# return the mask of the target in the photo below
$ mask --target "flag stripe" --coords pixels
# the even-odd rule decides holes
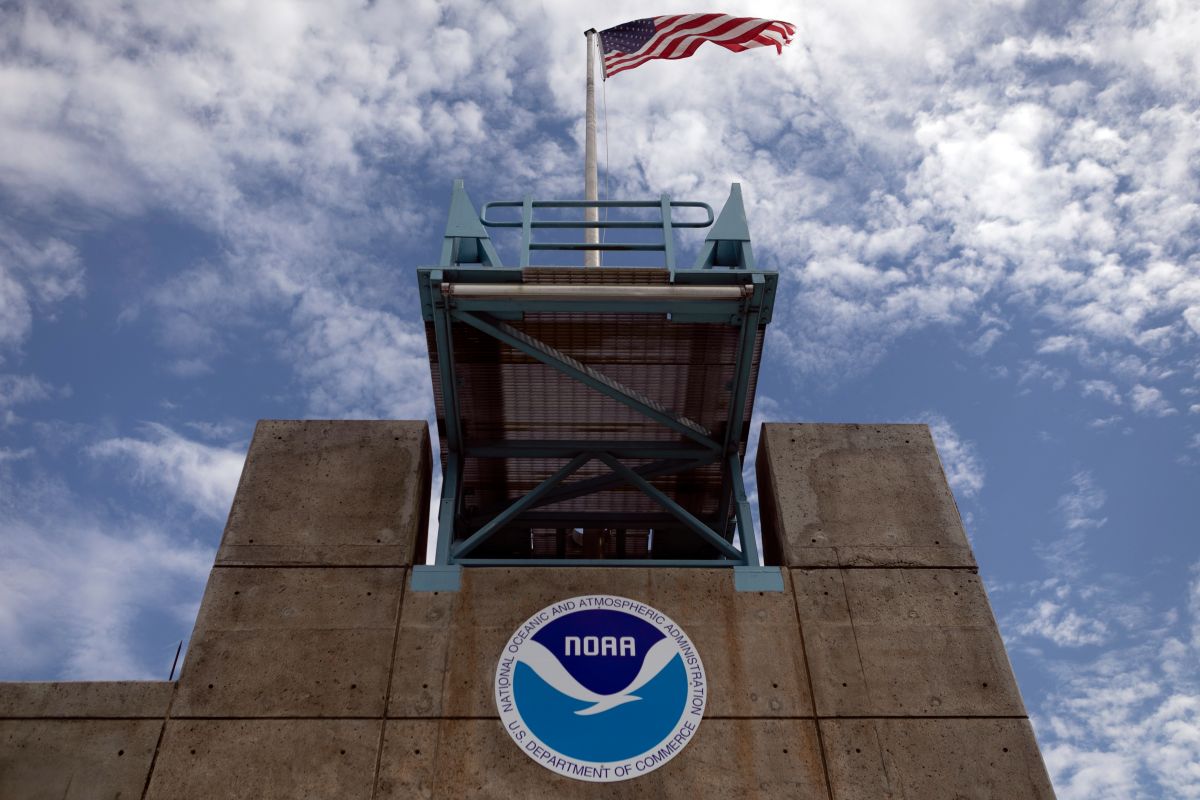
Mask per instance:
[[[731,19],[716,28],[706,33],[692,33],[678,38],[668,47],[663,50],[661,57],[669,59],[677,57],[678,53],[686,46],[697,40],[710,40],[716,43],[727,40],[737,40],[746,34],[750,29],[759,27],[767,22],[762,20],[752,20],[748,22],[736,19]]]
[[[720,14],[698,14],[681,17],[674,23],[667,23],[660,29],[656,30],[654,37],[635,53],[617,53],[605,56],[605,66],[619,66],[624,62],[640,56],[653,53],[670,44],[674,37],[686,30],[696,32],[710,29],[729,19],[728,15]],[[665,18],[656,18],[655,25],[659,28],[659,20]]]
[[[693,35],[717,36],[727,30],[730,25],[736,24],[736,20],[726,15],[704,15],[704,18],[693,20],[685,25],[679,25],[662,37],[656,36],[655,40],[635,53],[616,56],[609,60],[613,67],[622,67],[635,61],[641,63],[652,58],[666,58],[667,54],[682,37]]]
[[[617,50],[606,51],[602,61],[605,75],[609,77],[655,59],[675,60],[690,57],[704,42],[711,42],[733,52],[741,52],[755,47],[772,46],[779,52],[790,42],[796,30],[794,25],[783,21],[730,16],[726,14],[693,14],[638,20],[600,33],[603,48],[605,33],[616,32],[610,42],[636,43],[641,45],[636,51],[628,53]],[[641,40],[650,32],[647,22],[655,27],[648,39]]]
[[[686,28],[694,28],[709,23],[713,19],[727,15],[711,14],[697,14],[657,17],[652,20],[656,30],[653,36],[635,52],[640,53],[647,52],[657,46],[664,38],[668,38],[680,30]],[[616,62],[634,54],[622,51],[618,51],[604,57],[606,64]],[[600,34],[603,42],[605,31]]]
[[[653,59],[663,59],[674,60],[688,57],[693,54],[698,47],[706,41],[711,41],[717,44],[721,44],[726,41],[735,41],[746,32],[747,26],[739,26],[736,20],[727,22],[705,33],[683,35],[668,42],[658,49],[658,53],[639,55],[616,66],[618,71],[633,68]],[[748,29],[757,27],[755,23],[748,23]]]
[[[711,41],[728,49],[731,44],[735,45],[741,42],[748,34],[755,35],[759,26],[754,24],[748,24],[714,35],[708,34],[682,37],[674,41],[658,55],[646,55],[627,62],[610,71],[610,75],[627,69],[631,69],[655,58],[674,60],[690,57],[705,41]]]

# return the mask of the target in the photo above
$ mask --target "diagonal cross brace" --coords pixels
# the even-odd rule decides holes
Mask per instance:
[[[658,503],[725,556],[745,564],[744,554],[714,532],[705,524],[632,469],[607,453],[596,453],[596,457],[612,469],[614,473],[622,477]]]
[[[624,485],[628,482],[622,477],[610,473],[561,485],[541,495],[529,508],[539,508]],[[662,477],[692,470],[712,463],[719,458],[714,454],[710,456],[690,460],[674,459],[666,459],[653,462],[632,469],[644,478]],[[495,516],[493,511],[488,516]]]
[[[525,354],[593,388],[718,453],[722,451],[722,445],[713,440],[711,431],[687,417],[667,409],[657,402],[586,365],[553,347],[503,322],[493,323],[467,312],[452,310],[451,315],[453,319],[467,324]]]
[[[565,484],[546,494],[535,503],[533,507],[541,507],[610,489],[627,483],[621,476],[609,474]],[[685,461],[669,459],[654,462],[632,469],[643,478],[663,477],[689,471],[713,463],[717,458],[707,458]]]
[[[507,523],[531,505],[541,496],[577,470],[593,458],[593,454],[585,453],[577,456],[531,491],[518,499],[502,512],[468,538],[452,548],[452,554],[455,559],[465,556]]]

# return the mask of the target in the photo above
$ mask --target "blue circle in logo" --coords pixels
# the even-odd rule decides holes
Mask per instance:
[[[510,639],[497,667],[496,698],[502,722],[513,740],[542,765],[567,776],[590,781],[624,780],[651,771],[675,756],[696,732],[706,703],[706,683],[700,658],[688,636],[664,614],[639,601],[606,595],[591,595],[563,600],[533,615]]]

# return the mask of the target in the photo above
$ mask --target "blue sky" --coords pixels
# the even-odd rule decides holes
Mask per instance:
[[[607,85],[608,179],[613,197],[673,196],[722,203],[733,180],[743,183],[758,260],[782,274],[760,390],[760,420],[925,421],[932,427],[1061,798],[1200,797],[1200,549],[1196,537],[1200,454],[1200,8],[1180,2],[814,2],[729,4],[719,10],[796,22],[798,40],[779,57],[766,48],[735,56],[710,46],[685,62],[652,62]],[[475,200],[580,195],[584,28],[611,26],[646,14],[644,4],[503,3],[179,2],[95,0],[86,3],[6,4],[0,11],[0,679],[165,678],[178,640],[188,637],[255,419],[277,417],[428,417],[432,402],[413,269],[436,260],[452,178],[464,177]],[[697,10],[664,0],[661,14]]]

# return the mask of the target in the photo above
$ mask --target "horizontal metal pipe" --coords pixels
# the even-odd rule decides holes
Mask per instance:
[[[455,559],[454,563],[467,567],[507,566],[526,567],[672,567],[715,568],[743,566],[740,561],[729,559],[663,559],[650,557],[639,559],[602,558],[598,559],[563,559],[548,557],[529,558],[471,558]]]
[[[750,296],[754,290],[751,285],[720,286],[698,285],[590,285],[443,283],[441,292],[448,297],[502,299],[511,298],[569,300],[735,300]]]

